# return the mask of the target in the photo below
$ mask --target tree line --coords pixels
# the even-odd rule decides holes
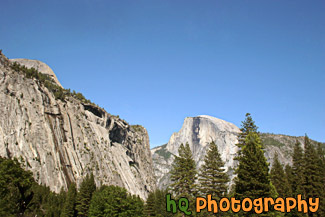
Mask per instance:
[[[59,193],[52,192],[49,188],[43,185],[39,185],[34,179],[32,173],[23,169],[17,159],[8,159],[0,157],[0,216],[14,217],[19,216],[30,217],[34,216],[55,217],[74,217],[78,216],[83,217],[98,217],[109,216],[116,217],[143,216],[144,201],[137,196],[131,195],[123,188],[116,186],[109,186],[103,185],[99,188],[96,188],[94,177],[92,174],[86,176],[81,183],[78,191],[75,183],[70,184],[67,192],[63,190]]]
[[[306,135],[303,145],[297,141],[294,147],[292,158],[292,165],[282,165],[275,154],[271,169],[264,155],[264,146],[259,136],[258,129],[250,114],[246,114],[246,118],[242,123],[241,132],[238,137],[238,152],[235,159],[238,163],[235,169],[236,177],[231,181],[225,170],[223,162],[217,146],[213,141],[210,145],[201,168],[197,170],[189,144],[181,145],[178,151],[180,156],[176,156],[170,173],[171,185],[165,190],[157,190],[150,192],[145,202],[137,196],[129,194],[126,189],[120,187],[103,185],[97,189],[93,174],[88,174],[81,183],[78,189],[75,183],[70,184],[67,191],[62,190],[58,193],[50,191],[49,187],[38,184],[34,179],[31,172],[23,169],[17,159],[8,159],[0,157],[0,216],[28,216],[67,217],[83,216],[141,217],[152,216],[160,217],[179,216],[185,216],[181,212],[174,214],[166,211],[166,195],[171,194],[177,199],[184,197],[189,198],[190,204],[191,216],[283,216],[296,217],[305,216],[318,217],[325,216],[325,153],[320,144],[314,146]],[[319,210],[315,213],[301,213],[295,209],[289,213],[281,213],[274,210],[266,213],[257,214],[253,212],[225,213],[214,214],[205,210],[195,214],[195,197],[210,195],[217,200],[225,197],[229,198],[233,197],[240,200],[244,198],[260,198],[295,197],[299,194],[306,198],[320,198]]]
[[[95,105],[90,100],[85,98],[82,93],[74,91],[75,90],[71,91],[70,89],[65,89],[55,83],[55,82],[49,75],[41,73],[36,69],[32,67],[33,68],[27,68],[27,67],[16,62],[13,62],[10,66],[12,70],[25,76],[26,78],[35,79],[45,86],[48,90],[52,92],[56,100],[57,99],[63,101],[68,97],[73,97],[79,100],[83,103],[91,104]]]
[[[188,198],[191,204],[190,209],[192,216],[286,216],[298,217],[303,216],[319,217],[325,216],[325,154],[321,144],[314,146],[306,135],[304,144],[301,144],[297,141],[294,147],[292,158],[292,165],[282,165],[279,161],[278,156],[276,153],[271,168],[264,155],[264,147],[259,135],[258,128],[248,112],[245,119],[242,123],[241,132],[238,137],[238,152],[235,159],[239,165],[235,168],[235,178],[231,181],[225,171],[224,164],[219,153],[217,145],[213,142],[211,143],[204,159],[204,163],[198,171],[196,167],[189,144],[181,145],[178,150],[179,156],[175,156],[173,166],[170,172],[172,184],[168,187],[168,193],[171,193],[176,199],[184,197]],[[231,198],[233,197],[239,200],[246,198],[256,199],[261,198],[295,197],[300,194],[304,198],[320,198],[319,210],[315,213],[310,212],[306,213],[298,212],[296,208],[288,213],[283,213],[273,210],[266,212],[257,215],[254,211],[233,213],[231,212],[214,214],[203,209],[200,213],[195,213],[195,198],[198,196],[203,197],[210,195],[217,200],[224,197]],[[159,209],[159,204],[166,204],[166,196],[160,193],[162,191],[158,190],[149,194],[145,207],[146,216],[171,216],[171,214],[166,212],[166,206]],[[173,216],[185,216],[180,212]]]

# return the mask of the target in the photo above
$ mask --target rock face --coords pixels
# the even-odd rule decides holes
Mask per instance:
[[[225,168],[230,177],[234,178],[234,169],[237,165],[237,161],[234,161],[234,157],[239,149],[235,144],[238,142],[237,137],[240,132],[239,128],[233,124],[214,117],[204,115],[202,116],[186,118],[180,131],[172,135],[168,143],[162,146],[156,147],[151,150],[153,158],[155,173],[157,179],[158,187],[162,189],[166,188],[170,183],[169,170],[170,172],[175,155],[178,155],[178,149],[181,144],[189,143],[191,149],[198,168],[202,165],[204,157],[208,148],[208,144],[214,140],[217,145],[223,161],[225,162]],[[303,144],[304,137],[295,137],[282,135],[266,134],[261,133],[260,135],[265,147],[265,155],[268,161],[272,164],[275,153],[278,153],[279,159],[282,164],[291,164],[291,156],[296,139],[302,144]]]
[[[57,192],[62,188],[66,189],[71,182],[76,182],[78,186],[85,175],[93,171],[97,185],[106,184],[111,184],[125,187],[130,193],[138,195],[142,198],[146,198],[148,193],[155,188],[155,181],[152,164],[148,135],[146,129],[140,126],[131,126],[127,122],[109,114],[98,106],[91,104],[85,104],[73,97],[68,97],[64,100],[57,100],[51,91],[35,79],[28,79],[22,74],[13,71],[10,67],[10,61],[0,53],[0,155],[9,158],[17,158],[25,167],[33,172],[35,178],[39,183],[47,185],[53,190]],[[55,83],[59,84],[54,73],[46,64],[33,60],[18,59],[18,62],[27,66],[37,68],[40,72],[50,74],[54,79]]]
[[[214,140],[217,144],[223,160],[225,163],[225,167],[230,174],[232,173],[232,168],[235,163],[233,159],[237,151],[237,136],[240,131],[238,127],[233,124],[211,116],[202,115],[197,117],[187,117],[184,121],[183,125],[180,131],[172,135],[168,143],[169,144],[152,149],[152,153],[157,180],[159,188],[165,188],[169,183],[169,171],[173,162],[175,155],[178,155],[178,149],[181,144],[189,143],[191,149],[198,168],[202,165],[205,154],[208,148],[208,144]]]
[[[24,59],[18,58],[20,59],[11,59],[8,61],[12,62],[16,62],[27,67],[28,68],[34,68],[41,72],[44,74],[48,75],[53,79],[55,83],[61,87],[63,87],[62,86],[58,80],[55,74],[51,68],[46,64],[42,62],[37,60]]]

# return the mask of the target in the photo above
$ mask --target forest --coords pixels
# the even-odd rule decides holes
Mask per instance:
[[[239,150],[236,157],[237,163],[235,180],[230,180],[225,170],[217,145],[213,141],[210,145],[201,168],[197,169],[190,147],[186,144],[179,147],[179,156],[176,156],[170,174],[172,184],[165,190],[157,190],[150,192],[146,201],[137,196],[129,194],[126,189],[116,186],[104,186],[96,187],[94,174],[90,173],[83,180],[78,189],[75,183],[70,184],[66,192],[62,189],[60,193],[51,192],[50,188],[39,184],[35,181],[31,172],[24,169],[17,159],[0,158],[0,216],[51,216],[55,217],[94,216],[118,216],[122,217],[133,216],[154,216],[158,217],[179,216],[185,216],[180,210],[176,213],[168,212],[166,208],[166,195],[171,195],[176,199],[185,198],[189,199],[189,206],[190,216],[289,216],[296,217],[305,216],[318,217],[325,216],[325,159],[324,150],[320,143],[316,146],[311,143],[306,134],[304,144],[296,143],[292,155],[292,165],[281,165],[276,154],[271,168],[264,155],[264,148],[258,132],[258,128],[248,112],[242,124],[241,132],[238,137],[238,144]],[[239,200],[246,198],[254,199],[259,198],[285,198],[300,195],[305,199],[310,198],[319,198],[320,202],[318,212],[301,212],[296,208],[287,213],[283,213],[270,208],[269,212],[264,212],[257,214],[253,210],[249,212],[240,211],[236,213],[230,211],[223,213],[213,213],[204,208],[200,213],[195,213],[195,197],[204,197],[210,194],[214,200],[222,198],[235,198]]]

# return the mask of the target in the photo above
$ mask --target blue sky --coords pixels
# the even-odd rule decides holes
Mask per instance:
[[[185,117],[206,114],[220,118],[240,126],[246,112],[250,112],[262,132],[282,133],[297,136],[307,134],[314,139],[325,143],[325,1],[278,0],[252,1],[207,0],[203,1],[164,0],[74,1],[31,1],[2,0],[0,18],[0,47],[9,58],[23,58],[38,59],[47,63],[54,70],[63,86],[80,92],[112,114],[117,114],[132,124],[141,124],[148,130],[152,147],[168,142],[170,135],[181,128]]]

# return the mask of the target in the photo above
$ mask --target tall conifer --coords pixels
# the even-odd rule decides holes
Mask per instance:
[[[170,174],[171,172],[171,182],[172,180],[171,188],[174,193],[179,197],[184,197],[191,198],[195,196],[196,190],[196,186],[195,182],[197,178],[196,164],[192,156],[192,152],[191,151],[188,143],[186,143],[186,145],[181,144],[178,150],[179,154],[179,156],[175,156],[175,159]]]
[[[76,216],[76,212],[75,208],[76,204],[77,191],[75,183],[73,183],[69,186],[65,202],[63,206],[63,211],[62,209],[61,217],[72,217]]]
[[[323,187],[322,181],[324,177],[322,177],[322,168],[320,168],[320,161],[319,157],[316,152],[315,148],[311,143],[308,137],[306,135],[305,137],[305,141],[304,148],[305,146],[304,161],[304,173],[303,187],[305,198],[320,198],[322,193]],[[316,214],[309,211],[307,216],[321,216],[318,211]]]
[[[96,187],[93,174],[92,173],[89,177],[88,173],[87,175],[80,185],[79,191],[77,195],[77,202],[76,209],[78,213],[78,216],[85,217],[87,217],[91,199],[94,192],[95,192],[96,188]]]
[[[275,187],[279,197],[286,198],[284,197],[288,196],[289,188],[289,184],[282,166],[278,159],[278,154],[276,153],[274,157],[272,168],[270,174],[272,183]]]
[[[239,158],[239,165],[236,171],[237,177],[235,181],[235,198],[242,200],[247,197],[252,199],[268,197],[272,197],[276,196],[272,193],[274,188],[271,183],[270,178],[268,164],[264,155],[264,151],[262,150],[262,146],[261,141],[257,133],[251,132],[246,136],[245,145],[242,149],[242,154]],[[255,213],[253,211],[248,213],[242,213],[241,216],[251,216]],[[271,212],[265,214],[261,214],[261,216],[272,216]]]
[[[320,173],[321,179],[321,189],[322,187],[320,194],[320,203],[319,207],[320,207],[318,212],[320,216],[325,216],[325,151],[322,147],[320,143],[318,143],[317,148],[318,161],[318,165]]]
[[[293,174],[292,187],[292,191],[294,196],[296,196],[299,194],[303,194],[303,184],[304,178],[303,173],[304,163],[303,154],[303,150],[300,143],[297,141],[296,141],[293,152],[292,161],[293,161],[292,170]]]
[[[204,163],[201,167],[199,177],[200,189],[200,193],[203,197],[209,194],[214,198],[218,199],[218,200],[222,197],[226,195],[227,189],[228,188],[227,183],[229,182],[229,178],[224,168],[224,163],[221,158],[217,145],[213,141],[210,145],[208,150],[204,159]]]
[[[154,192],[150,192],[148,195],[144,208],[144,215],[147,217],[156,216],[155,204],[156,202],[155,194]]]

